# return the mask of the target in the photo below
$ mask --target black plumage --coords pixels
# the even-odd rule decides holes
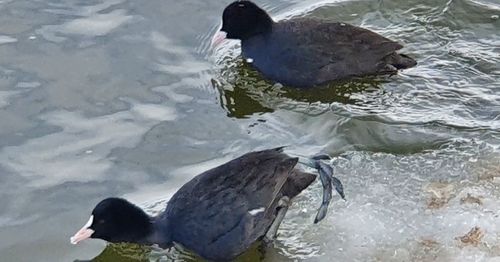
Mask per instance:
[[[170,200],[164,212],[155,217],[150,217],[139,208],[123,199],[117,198],[109,198],[102,201],[95,207],[88,225],[84,226],[71,240],[75,244],[86,238],[98,238],[113,242],[127,242],[143,244],[158,244],[163,247],[171,246],[174,242],[182,245],[207,259],[216,261],[231,260],[246,250],[256,241],[264,237],[275,220],[283,199],[292,199],[315,180],[316,175],[304,172],[295,168],[298,160],[283,153],[281,148],[273,149],[249,153],[198,175],[179,189]]]
[[[281,153],[281,149],[277,149],[250,153],[204,173],[184,185],[171,199],[164,214],[165,220],[172,224],[171,231],[172,240],[178,242],[205,257],[215,260],[231,258],[241,253],[257,240],[264,236],[275,218],[279,200],[285,195],[291,199],[313,182],[316,176],[293,169],[299,160]],[[252,216],[249,212],[263,207],[265,211]]]
[[[399,70],[415,66],[417,61],[406,55],[397,53],[403,46],[372,31],[342,22],[334,22],[308,18],[298,18],[275,22],[265,11],[250,1],[237,1],[227,6],[223,13],[223,24],[220,32],[225,32],[228,39],[241,39],[242,56],[248,61],[267,78],[288,86],[301,87],[317,86],[335,80],[340,80],[370,75],[393,74]]]

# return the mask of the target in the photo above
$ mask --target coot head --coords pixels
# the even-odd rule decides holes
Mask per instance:
[[[102,239],[111,242],[139,242],[150,234],[152,226],[150,217],[138,207],[123,199],[119,198],[107,198],[98,203],[92,212],[89,220],[71,239],[71,244],[76,244],[88,238],[93,238]]]
[[[222,27],[219,33],[214,37],[213,44],[218,44],[226,38],[229,39],[235,39],[244,40],[254,36],[271,30],[273,22],[272,18],[266,12],[251,1],[235,1],[226,7],[223,12],[222,23]]]

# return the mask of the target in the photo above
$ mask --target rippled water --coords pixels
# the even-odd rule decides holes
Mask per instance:
[[[102,241],[89,241],[76,247],[69,244],[69,236],[85,222],[93,206],[105,196],[123,196],[153,212],[158,212],[172,194],[185,182],[198,173],[249,151],[286,144],[289,152],[305,155],[321,152],[334,155],[337,175],[345,185],[347,202],[336,199],[325,221],[316,226],[312,223],[321,195],[320,185],[315,184],[298,198],[289,212],[274,246],[265,250],[264,261],[413,261],[486,261],[500,257],[500,194],[498,188],[500,184],[500,5],[496,0],[402,1],[259,1],[277,18],[308,16],[343,21],[368,28],[406,45],[405,52],[416,58],[420,65],[391,78],[371,79],[335,84],[321,89],[300,91],[268,83],[242,62],[238,55],[237,43],[228,43],[218,50],[209,50],[209,40],[219,26],[222,9],[229,1],[129,1],[125,0],[51,1],[0,0],[0,261],[63,261],[86,260],[97,256],[96,261],[197,260],[193,255],[181,250],[168,252],[129,245],[106,246]],[[251,261],[262,258],[260,248],[254,248],[240,260]]]

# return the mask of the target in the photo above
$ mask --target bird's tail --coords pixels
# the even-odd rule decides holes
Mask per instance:
[[[398,69],[404,69],[413,67],[417,65],[417,63],[414,59],[407,55],[403,54],[393,53],[393,54],[387,57],[387,64],[389,64],[397,68]]]
[[[298,195],[298,194],[309,186],[315,180],[317,176],[313,174],[302,171],[298,169],[293,169],[284,186],[283,187],[283,195],[287,196],[291,199]]]

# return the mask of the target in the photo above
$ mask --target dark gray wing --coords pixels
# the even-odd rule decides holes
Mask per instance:
[[[385,67],[385,57],[402,48],[400,44],[369,30],[344,23],[334,22],[328,22],[311,19],[295,19],[278,23],[278,31],[295,33],[295,44],[293,53],[297,55],[288,55],[287,58],[294,60],[301,68],[308,67],[308,69],[318,71],[314,78],[314,84],[320,84],[328,81],[370,74],[375,74]]]
[[[263,235],[274,219],[275,211],[273,207],[281,190],[291,171],[297,162],[297,158],[291,158],[281,152],[281,148],[249,153],[218,167],[204,172],[183,186],[170,200],[165,213],[166,217],[169,221],[173,241],[181,244],[207,258],[217,260],[232,258],[245,250],[254,242]]]

